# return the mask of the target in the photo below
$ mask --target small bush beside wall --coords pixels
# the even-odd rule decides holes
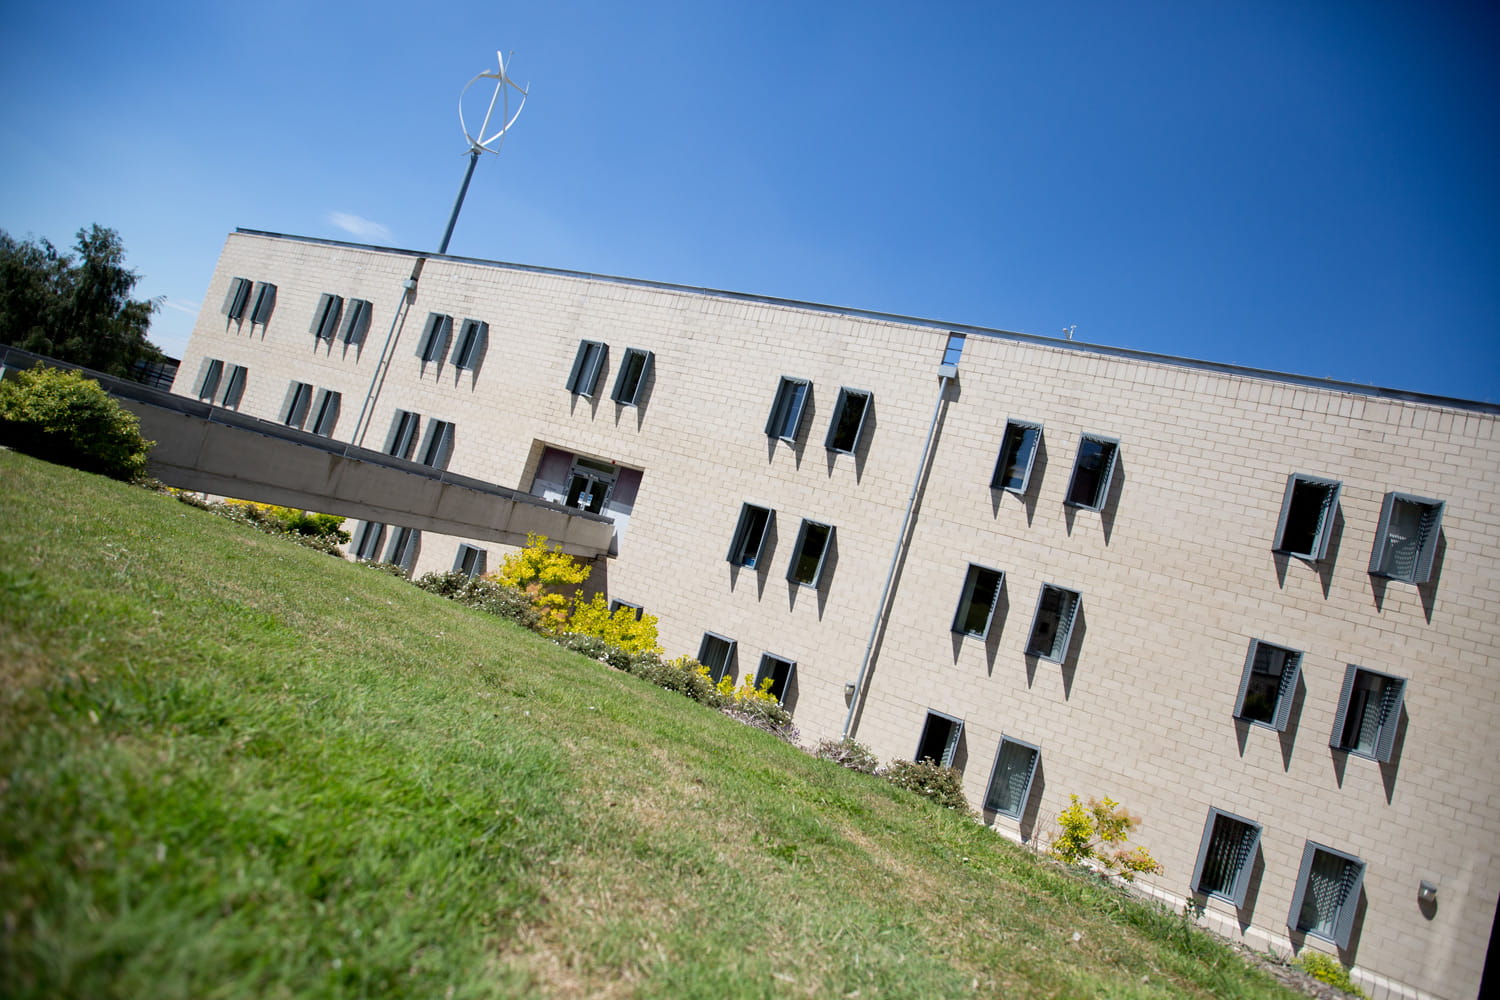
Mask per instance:
[[[153,443],[141,437],[138,419],[108,395],[98,383],[73,370],[62,370],[39,366],[0,380],[0,443],[39,458],[125,481],[134,481],[144,477],[147,458]]]

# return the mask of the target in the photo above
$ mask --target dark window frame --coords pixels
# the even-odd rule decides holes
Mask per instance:
[[[1372,575],[1417,585],[1425,584],[1430,580],[1442,527],[1445,502],[1400,492],[1390,492],[1385,495],[1373,545],[1369,571]],[[1395,518],[1397,504],[1411,505],[1422,509],[1416,531],[1415,547],[1411,554],[1411,567],[1403,571],[1396,561],[1404,554],[1396,547],[1411,540],[1394,532],[1392,523]]]
[[[701,639],[697,658],[698,662],[709,669],[710,678],[716,685],[724,676],[737,677],[737,642],[729,637],[705,630]],[[710,647],[722,644],[723,656],[710,655]]]
[[[451,315],[431,311],[424,326],[423,332],[416,354],[422,364],[441,364],[446,355],[447,347],[452,333],[453,319]]]
[[[1120,448],[1120,439],[1092,433],[1083,433],[1080,438],[1065,499],[1066,504],[1081,510],[1100,511],[1107,505],[1114,472],[1117,465]],[[1078,495],[1085,481],[1082,477],[1090,475],[1091,471],[1085,469],[1085,463],[1091,456],[1085,452],[1090,445],[1103,447],[1107,451],[1090,497],[1086,498]]]
[[[970,563],[966,573],[965,582],[951,628],[952,632],[961,635],[972,636],[983,640],[988,638],[999,597],[1004,585],[1005,572],[977,564]],[[978,605],[976,598],[980,593],[980,577],[988,573],[994,578],[984,612],[982,628],[976,630],[971,627],[975,609]]]
[[[825,448],[837,454],[856,454],[862,440],[864,425],[873,403],[873,392],[841,386],[825,441]],[[846,421],[855,400],[859,400],[859,410],[851,431]]]
[[[1340,481],[1293,472],[1288,478],[1277,526],[1273,550],[1314,562],[1322,561],[1326,557],[1342,486]],[[1311,501],[1316,504],[1317,516],[1308,544],[1298,545],[1288,535],[1294,533],[1303,536],[1309,534],[1303,526]]]
[[[1259,823],[1211,806],[1205,825],[1190,885],[1193,892],[1207,897],[1225,899],[1238,908],[1243,908],[1248,891],[1263,828]],[[1212,887],[1204,888],[1205,878],[1213,880]],[[1227,858],[1221,854],[1226,850],[1232,852]],[[1220,830],[1221,819],[1225,829]]]
[[[1061,663],[1067,660],[1073,641],[1073,633],[1081,603],[1081,592],[1049,583],[1044,583],[1040,591],[1027,642],[1026,653],[1047,661]],[[1050,646],[1045,650],[1038,646],[1038,631],[1043,620],[1043,611],[1049,592],[1072,596],[1065,611],[1060,605],[1055,617]]]
[[[772,407],[766,423],[765,432],[769,437],[793,443],[799,438],[806,410],[806,405],[812,391],[812,384],[810,380],[786,376],[780,376]]]
[[[1308,840],[1305,844],[1287,922],[1289,929],[1335,944],[1340,949],[1347,948],[1358,908],[1359,896],[1366,871],[1366,863],[1357,856]],[[1337,895],[1329,931],[1318,930],[1316,924],[1304,924],[1302,917],[1311,887],[1310,878],[1319,853],[1343,862],[1343,871],[1339,878],[1339,885],[1332,890]]]
[[[771,533],[775,523],[775,512],[773,508],[745,502],[742,506],[726,560],[735,565],[755,569],[760,566],[766,540]],[[764,518],[757,518],[757,514],[765,514]],[[753,551],[749,551],[753,542]]]
[[[984,801],[985,808],[1000,816],[1018,820],[1022,818],[1030,802],[1032,787],[1040,760],[1041,750],[1037,745],[1002,734],[990,780],[987,786]],[[996,792],[1002,787],[1002,764],[1006,759],[1006,750],[1013,747],[1030,754],[1029,765],[1015,795],[1015,802],[1007,805]]]
[[[1347,664],[1329,743],[1332,748],[1382,763],[1389,762],[1393,755],[1407,683],[1405,678],[1351,664]],[[1383,682],[1378,689],[1379,704],[1372,704],[1370,688],[1361,684],[1363,678],[1378,679]],[[1368,748],[1364,744],[1364,733],[1372,710],[1375,714]]]
[[[823,576],[829,551],[833,547],[836,528],[832,525],[804,518],[801,523],[793,553],[787,572],[787,579],[796,586],[818,589],[823,581]],[[809,578],[803,579],[807,574],[799,572],[805,560],[810,557],[803,552],[814,533],[820,529],[826,529]]]
[[[1234,709],[1234,717],[1250,724],[1261,726],[1285,733],[1288,725],[1304,654],[1300,651],[1252,637],[1247,653]],[[1256,674],[1269,674],[1268,670],[1256,670],[1257,662],[1264,658],[1267,664],[1278,653],[1282,654],[1276,695],[1273,701],[1269,719],[1262,719],[1246,713],[1246,703],[1251,700]]]
[[[634,406],[638,405],[642,391],[649,377],[654,364],[654,353],[648,350],[630,347],[624,351],[611,394],[613,401],[621,405]]]
[[[1012,419],[1007,421],[990,486],[994,489],[999,489],[1022,496],[1028,491],[1035,458],[1041,444],[1043,427],[1040,422]],[[1011,484],[1014,474],[1002,476],[1019,465],[1021,467],[1019,483]],[[1027,444],[1028,434],[1030,439],[1024,463],[1018,463],[1017,459],[1020,449]]]
[[[592,400],[597,392],[599,379],[607,361],[608,353],[608,346],[605,342],[590,340],[581,340],[566,384],[569,393]]]

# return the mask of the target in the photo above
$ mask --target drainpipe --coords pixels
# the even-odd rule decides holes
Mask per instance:
[[[891,601],[896,570],[907,551],[914,519],[916,501],[931,461],[933,440],[939,424],[948,384],[957,374],[957,364],[945,363],[939,367],[939,390],[901,527],[877,608],[877,613],[862,660],[857,678],[851,686],[849,709],[843,726],[842,737],[852,737],[855,712],[863,697],[868,674],[873,664],[874,647],[887,619]]]
[[[345,450],[346,455],[350,447],[362,447],[364,436],[368,429],[379,387],[389,367],[390,354],[397,331],[409,306],[415,295],[418,281],[427,258],[418,258],[409,277],[402,284],[403,291],[401,299],[394,311],[393,318],[374,370],[369,388],[361,406],[354,431]]]

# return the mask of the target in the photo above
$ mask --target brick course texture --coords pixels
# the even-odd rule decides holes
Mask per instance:
[[[971,803],[983,805],[1002,736],[1040,747],[1039,763],[1021,819],[982,813],[1000,834],[1043,844],[1070,794],[1116,798],[1145,821],[1137,836],[1167,868],[1147,888],[1178,906],[1187,898],[1211,806],[1262,827],[1244,904],[1209,896],[1205,918],[1259,948],[1335,952],[1377,996],[1476,997],[1500,890],[1500,688],[1496,676],[1500,575],[1500,445],[1497,407],[870,313],[652,283],[242,231],[229,235],[177,378],[176,391],[195,396],[203,362],[213,357],[249,369],[240,411],[281,420],[292,381],[343,393],[335,439],[352,440],[369,397],[358,444],[382,448],[400,409],[455,425],[450,470],[538,492],[550,450],[639,473],[639,487],[619,530],[618,553],[596,567],[595,584],[658,615],[668,653],[695,653],[706,630],[737,641],[737,670],[753,673],[766,652],[797,663],[789,704],[806,739],[839,735],[850,707],[845,687],[860,675],[912,494],[916,511],[853,718],[855,735],[884,759],[912,757],[930,711],[964,722],[954,756]],[[1343,946],[1287,925],[1307,841],[1356,857],[1365,867],[1350,934]],[[1369,572],[1385,496],[1393,491],[1444,503],[1430,579],[1416,585]],[[1348,664],[1406,681],[1389,761],[1329,746]],[[1303,653],[1285,732],[1233,716],[1251,639]],[[1315,562],[1273,550],[1289,474],[1341,483],[1324,558]],[[488,348],[473,372],[416,356],[429,312],[489,323]],[[1081,594],[1068,653],[1059,663],[1026,652],[1044,583]],[[1109,491],[1097,511],[1064,502],[1083,435],[1118,441]],[[1020,495],[989,486],[1008,420],[1042,427],[1028,487]],[[970,563],[1005,574],[987,638],[951,631]],[[362,345],[320,340],[309,330],[322,293],[370,300],[373,315]],[[803,520],[835,527],[818,587],[791,584],[788,571]],[[743,503],[776,512],[758,565],[734,567],[726,557]],[[234,277],[277,285],[276,309],[266,324],[228,318],[219,307]],[[842,387],[870,393],[871,405],[853,455],[824,447]],[[769,437],[766,422],[783,376],[810,383],[797,440]],[[628,348],[652,352],[653,367],[635,406],[610,398]],[[592,399],[567,391],[580,341],[609,345]],[[414,570],[451,569],[461,539],[422,536]],[[955,379],[940,380],[938,368],[953,330],[966,334]],[[1423,880],[1437,885],[1436,900],[1418,900]]]

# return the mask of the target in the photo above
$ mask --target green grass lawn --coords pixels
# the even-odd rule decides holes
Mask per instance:
[[[977,825],[879,781],[814,759],[766,734],[398,580],[294,545],[146,491],[0,451],[0,993],[8,997],[597,996],[743,997],[1291,997],[1215,939],[1098,881],[1068,873]]]

